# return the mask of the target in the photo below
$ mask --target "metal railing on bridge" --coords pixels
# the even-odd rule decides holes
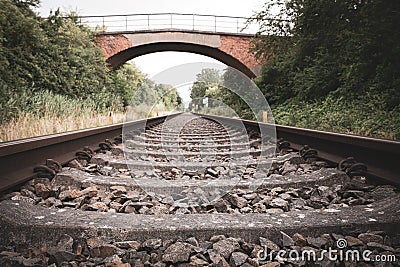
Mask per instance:
[[[259,29],[258,23],[248,23],[248,18],[242,17],[208,15],[194,14],[169,13],[156,13],[152,14],[138,14],[116,15],[94,16],[79,16],[78,21],[82,24],[88,25],[91,28],[99,32],[132,32],[141,31],[172,30],[201,31],[219,33],[255,34]]]

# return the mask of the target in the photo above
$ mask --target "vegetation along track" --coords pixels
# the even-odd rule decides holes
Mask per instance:
[[[278,140],[268,138],[261,133],[274,131],[271,125],[215,116],[185,113],[128,123],[122,136],[122,124],[32,139],[0,144],[2,200],[0,204],[0,266],[277,266],[281,265],[304,266],[314,259],[293,259],[276,254],[280,250],[313,251],[318,255],[325,249],[371,251],[370,258],[386,257],[388,266],[399,264],[390,257],[399,257],[400,249],[400,195],[398,191],[398,173],[399,143],[395,142],[288,127],[276,126]],[[338,258],[331,260],[326,255],[316,262],[323,266],[356,266],[356,262],[349,263]],[[382,266],[377,262],[363,262],[364,266]],[[256,187],[250,186],[259,180],[263,181]]]

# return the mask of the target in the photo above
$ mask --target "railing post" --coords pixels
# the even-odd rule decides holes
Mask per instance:
[[[195,29],[195,14],[191,15],[193,16],[192,18],[192,22],[193,32]]]
[[[147,17],[148,25],[148,30],[150,30],[150,16],[148,13]]]
[[[215,15],[214,17],[215,21],[214,19],[215,24],[214,27],[214,31],[217,32],[217,18]]]
[[[102,20],[102,24],[103,26],[102,27],[104,31],[105,28],[105,19],[103,15]]]
[[[125,16],[125,31],[128,31],[128,22],[127,18],[129,17]]]
[[[236,19],[237,25],[237,33],[239,33],[239,18]]]
[[[172,24],[173,26],[172,19],[172,14],[170,14],[170,27],[172,30]]]

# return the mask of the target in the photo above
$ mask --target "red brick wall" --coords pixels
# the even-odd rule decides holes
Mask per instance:
[[[96,40],[96,44],[101,48],[106,59],[107,59],[116,54],[122,51],[131,47],[132,47],[132,42],[127,38],[121,34],[117,35],[102,35],[98,36]]]
[[[219,49],[228,54],[239,60],[251,70],[252,70],[257,66],[261,64],[256,60],[254,55],[249,51],[250,45],[251,37],[243,36],[231,36],[221,35],[220,38],[221,42],[221,46]]]

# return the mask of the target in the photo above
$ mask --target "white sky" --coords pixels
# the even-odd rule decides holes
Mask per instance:
[[[59,7],[62,11],[77,11],[79,15],[102,15],[123,14],[146,13],[166,13],[170,12],[183,13],[208,14],[212,15],[243,16],[245,17],[253,15],[254,11],[259,11],[265,2],[264,0],[204,0],[201,1],[195,0],[121,0],[42,0],[41,6],[38,10],[41,16],[47,16],[50,10],[54,10]]]
[[[64,12],[74,11],[81,15],[111,15],[120,14],[175,13],[204,14],[211,15],[248,17],[261,10],[266,0],[204,0],[200,1],[188,0],[111,0],[42,0],[41,5],[37,11],[41,16],[45,17],[49,15],[50,11],[59,8]],[[138,57],[132,60],[142,71],[151,77],[164,70],[177,65],[194,62],[220,62],[208,57],[191,53],[175,52],[159,52]],[[189,99],[190,92],[187,87],[178,89],[179,93],[186,103]]]

